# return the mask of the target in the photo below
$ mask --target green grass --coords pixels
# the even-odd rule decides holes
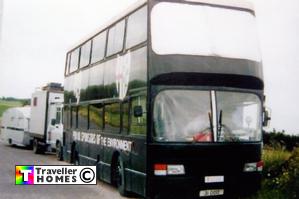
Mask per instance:
[[[22,106],[22,103],[19,101],[12,101],[0,100],[0,119],[2,116],[3,112],[4,112],[9,108],[15,107]]]
[[[290,158],[291,154],[291,152],[287,151],[283,148],[282,147],[274,148],[268,147],[266,145],[263,151],[263,160],[265,163],[264,171],[269,172],[267,171],[271,171],[280,167]]]
[[[249,198],[252,199],[294,199],[299,198],[299,149],[295,149],[291,152],[286,150],[281,145],[277,145],[274,147],[265,146],[263,152],[263,158],[265,165],[263,172],[263,178],[261,190],[255,195]]]

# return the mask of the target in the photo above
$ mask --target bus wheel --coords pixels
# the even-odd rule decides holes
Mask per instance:
[[[44,152],[42,148],[39,144],[37,139],[34,139],[33,144],[33,152],[36,154],[42,154]]]
[[[74,165],[78,165],[79,167],[80,164],[79,159],[79,155],[77,151],[75,151],[75,156]]]
[[[75,150],[74,149],[71,153],[71,163],[74,165],[80,165],[79,160],[79,153]]]
[[[62,161],[63,159],[63,152],[62,147],[60,142],[57,142],[56,147],[56,157],[58,161]]]
[[[124,165],[122,160],[119,156],[118,158],[115,170],[115,177],[116,183],[119,193],[123,196],[129,196],[129,194],[125,189],[125,180],[124,169]]]

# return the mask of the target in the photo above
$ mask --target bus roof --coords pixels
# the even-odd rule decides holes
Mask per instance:
[[[121,12],[121,13],[116,15],[109,20],[101,26],[100,27],[95,29],[92,33],[87,34],[84,38],[84,39],[79,40],[76,44],[72,46],[68,52],[72,51],[74,49],[82,44],[86,42],[91,38],[107,28],[125,16],[129,13],[133,12],[136,9],[143,5],[148,1],[146,0],[140,0],[131,5],[126,9]]]
[[[235,8],[246,9],[254,11],[254,8],[253,3],[245,0],[185,0],[186,2],[203,3],[214,5],[217,5],[231,7]]]
[[[131,5],[126,9],[121,12],[121,13],[116,15],[109,20],[101,26],[85,36],[84,38],[79,40],[74,46],[73,44],[68,52],[69,53],[70,52],[82,44],[83,44],[96,35],[110,26],[136,9],[140,7],[148,2],[148,0],[140,0]],[[253,3],[245,0],[182,0],[179,2],[190,2],[208,4],[214,5],[225,6],[235,8],[245,9],[249,10],[254,11],[254,8]],[[172,1],[174,2],[176,2],[177,1]],[[172,2],[171,1],[167,1],[170,2]]]

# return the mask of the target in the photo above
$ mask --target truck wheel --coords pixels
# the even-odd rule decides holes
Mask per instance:
[[[62,161],[63,159],[63,149],[60,142],[57,142],[56,147],[56,157],[58,161]]]
[[[34,139],[33,144],[33,152],[36,154],[42,154],[44,152],[42,148],[39,144],[37,139]]]
[[[118,157],[115,170],[115,175],[116,185],[120,194],[120,195],[125,196],[129,196],[129,192],[126,191],[125,186],[125,176],[124,165],[122,160],[121,157]]]

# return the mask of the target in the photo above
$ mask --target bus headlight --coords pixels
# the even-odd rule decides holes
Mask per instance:
[[[155,164],[154,167],[154,174],[157,176],[175,175],[183,175],[185,174],[185,170],[184,165],[178,165],[168,164],[170,165],[164,164]]]
[[[246,172],[252,172],[257,171],[261,172],[263,170],[264,162],[262,161],[258,161],[260,162],[250,163],[245,163],[243,171]]]

